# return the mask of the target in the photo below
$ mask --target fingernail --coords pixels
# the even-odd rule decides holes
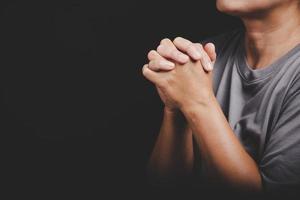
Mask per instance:
[[[211,62],[208,62],[207,64],[208,70],[211,70],[209,71],[213,70],[213,66]]]
[[[168,68],[169,69],[173,69],[171,68],[175,67],[175,64],[171,62],[167,61],[161,61],[161,65],[162,65]]]

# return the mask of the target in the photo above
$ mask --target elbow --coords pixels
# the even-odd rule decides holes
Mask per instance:
[[[172,181],[170,181],[170,178],[168,178],[164,175],[160,173],[156,170],[155,170],[148,165],[146,171],[146,175],[147,183],[150,187],[159,188],[167,188],[172,187]]]
[[[250,193],[258,194],[262,193],[263,189],[261,177],[259,173],[257,174],[249,174],[248,178],[247,176],[247,182],[243,185],[245,185],[245,190]]]
[[[240,174],[237,173],[234,177],[231,185],[233,189],[243,193],[252,194],[261,194],[263,190],[262,180],[261,176],[259,172],[250,172],[246,173]]]
[[[155,167],[149,162],[146,167],[146,177],[148,185],[152,187],[159,188],[167,188],[172,187],[172,181],[170,176],[167,176],[167,173],[163,172],[162,170],[156,167]]]

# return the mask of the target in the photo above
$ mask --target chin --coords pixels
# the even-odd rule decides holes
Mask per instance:
[[[226,13],[230,15],[239,16],[248,15],[252,15],[258,13],[263,12],[281,3],[287,1],[285,0],[218,0],[216,1],[217,9],[221,12]]]
[[[233,0],[217,0],[216,3],[217,9],[221,12],[233,15],[236,13],[240,12],[241,10],[240,0],[237,1]]]

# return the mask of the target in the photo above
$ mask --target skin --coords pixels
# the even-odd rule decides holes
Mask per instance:
[[[235,135],[221,109],[212,89],[212,67],[216,59],[215,49],[213,44],[200,45],[179,37],[174,40],[163,39],[157,49],[150,51],[148,55],[149,61],[143,68],[143,75],[155,85],[161,98],[165,105],[164,116],[159,135],[148,163],[149,176],[153,181],[168,182],[177,180],[187,181],[192,174],[194,159],[192,138],[194,137],[196,142],[201,148],[201,156],[206,174],[220,184],[240,191],[259,192],[263,190],[259,168],[255,162],[248,154]],[[217,0],[217,8],[221,11],[239,17],[243,20],[246,30],[245,40],[246,58],[250,67],[254,69],[262,68],[272,63],[300,43],[300,4],[298,0]]]

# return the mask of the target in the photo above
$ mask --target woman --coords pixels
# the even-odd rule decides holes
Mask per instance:
[[[201,157],[201,173],[209,180],[216,180],[219,184],[242,191],[272,191],[297,187],[300,182],[300,0],[217,0],[217,8],[221,11],[238,17],[243,21],[245,28],[227,33],[206,41],[201,45],[179,37],[172,41],[168,39],[162,40],[156,51],[152,50],[148,53],[149,63],[143,66],[143,75],[155,85],[164,104],[164,116],[160,131],[148,165],[150,177],[155,180],[162,182],[168,182],[178,180],[182,182],[193,175],[195,162]]]

